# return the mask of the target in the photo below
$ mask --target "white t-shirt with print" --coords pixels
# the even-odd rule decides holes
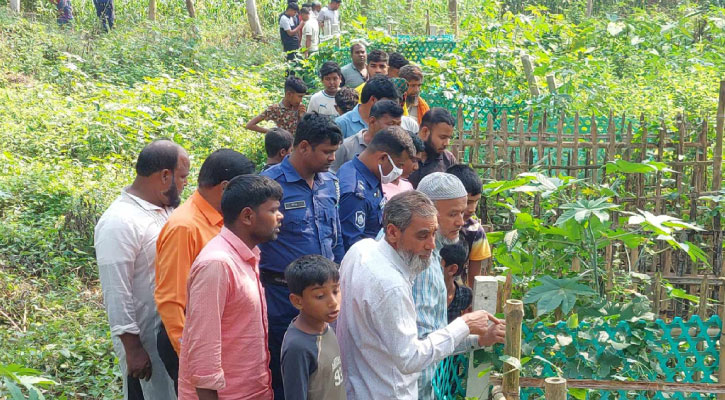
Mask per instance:
[[[312,112],[314,111],[320,114],[325,115],[335,116],[335,117],[339,115],[335,108],[336,103],[335,101],[335,97],[327,94],[322,90],[311,96],[307,111]]]

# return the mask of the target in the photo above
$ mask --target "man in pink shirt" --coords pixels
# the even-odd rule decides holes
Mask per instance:
[[[188,301],[186,311],[186,323],[182,334],[179,377],[179,399],[240,399],[255,399],[272,400],[271,373],[269,369],[268,326],[264,290],[259,279],[259,255],[258,244],[276,239],[283,216],[279,211],[282,188],[274,180],[258,175],[240,175],[231,180],[224,191],[221,204],[224,226],[219,234],[208,242],[191,266],[188,284]]]
[[[400,193],[414,189],[411,183],[407,180],[411,173],[418,169],[418,163],[421,158],[424,151],[424,144],[417,134],[410,133],[410,135],[416,150],[416,156],[406,161],[403,165],[403,174],[397,179],[390,183],[382,184],[383,193],[386,199],[389,200],[394,196]]]

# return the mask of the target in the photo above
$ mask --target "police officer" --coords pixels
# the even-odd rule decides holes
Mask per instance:
[[[280,365],[281,344],[288,326],[298,312],[289,301],[289,292],[283,272],[291,262],[303,255],[318,254],[340,263],[344,254],[338,210],[339,198],[339,184],[336,176],[327,171],[334,160],[334,154],[342,140],[341,130],[329,117],[310,112],[298,123],[291,155],[285,157],[282,162],[260,173],[278,182],[283,187],[283,197],[279,205],[284,217],[277,240],[258,245],[261,252],[260,265],[260,277],[265,288],[269,330],[268,342],[271,359],[272,383],[276,400],[284,399]]]
[[[341,183],[340,217],[342,229],[343,243],[346,251],[356,242],[365,238],[375,238],[382,226],[382,212],[385,202],[382,189],[382,184],[389,183],[401,176],[403,164],[410,161],[415,155],[415,148],[409,133],[398,126],[392,126],[379,131],[365,150],[352,160],[344,164],[337,173]]]

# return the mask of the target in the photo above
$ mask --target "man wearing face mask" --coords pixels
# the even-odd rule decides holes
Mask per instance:
[[[383,210],[385,202],[382,189],[382,184],[390,183],[399,177],[403,173],[401,166],[408,162],[411,157],[415,157],[416,151],[410,135],[404,130],[397,126],[390,126],[378,132],[374,137],[366,149],[355,158],[343,165],[338,172],[341,193],[340,208],[340,217],[344,247],[346,252],[355,242],[365,238],[374,238],[381,229]]]

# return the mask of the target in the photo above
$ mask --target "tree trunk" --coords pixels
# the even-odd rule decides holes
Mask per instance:
[[[9,4],[10,6],[11,11],[16,13],[20,13],[20,0],[10,0]]]
[[[149,0],[148,11],[148,19],[152,21],[156,21],[156,0]]]
[[[586,13],[586,17],[589,18],[592,16],[593,8],[593,0],[587,0]]]
[[[186,7],[191,18],[195,18],[196,16],[195,7],[193,1],[194,0],[186,0]]]
[[[261,38],[263,35],[262,28],[258,17],[256,5],[256,0],[246,0],[246,8],[249,24],[254,38]]]
[[[453,32],[456,38],[458,35],[458,0],[448,0],[448,8],[451,27],[453,28]]]

